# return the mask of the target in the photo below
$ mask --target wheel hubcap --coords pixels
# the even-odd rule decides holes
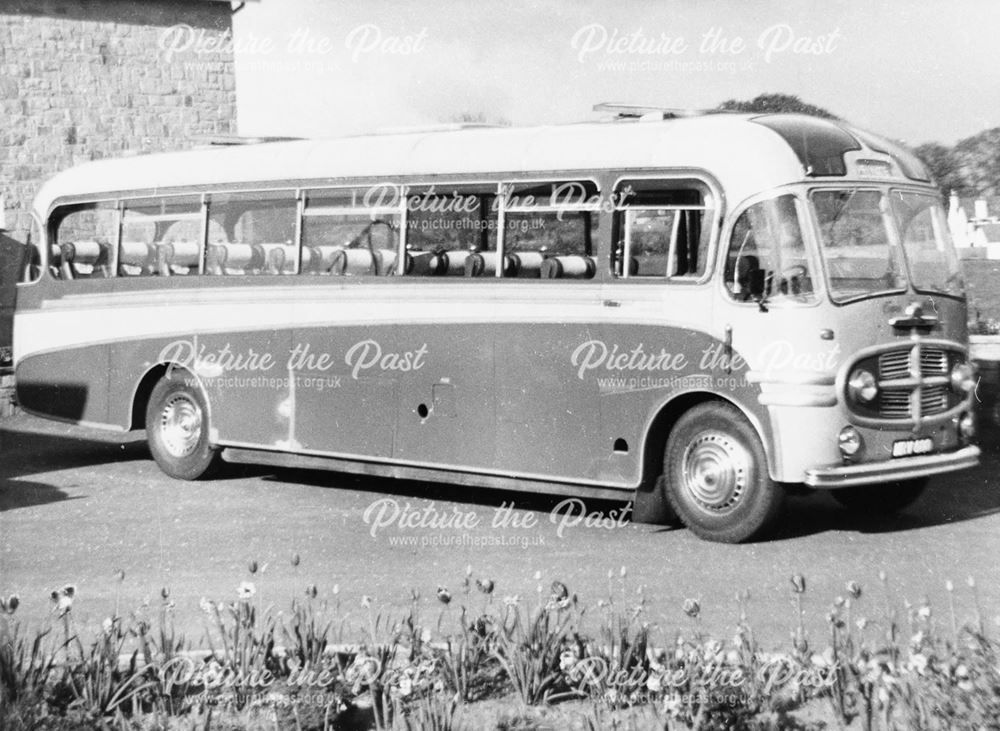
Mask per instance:
[[[186,457],[196,450],[201,437],[202,421],[202,411],[199,405],[188,396],[184,394],[177,394],[170,398],[161,411],[160,420],[160,432],[165,449],[173,456],[179,458]]]
[[[730,511],[736,507],[744,495],[751,478],[752,457],[742,444],[723,432],[709,431],[698,434],[686,448],[683,458],[683,489],[702,508],[716,514]]]

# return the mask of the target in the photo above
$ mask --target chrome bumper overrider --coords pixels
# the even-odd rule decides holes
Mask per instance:
[[[968,446],[959,450],[947,453],[890,460],[881,462],[806,470],[805,484],[811,487],[822,488],[839,488],[888,481],[908,480],[971,467],[979,464],[980,449],[976,446]]]

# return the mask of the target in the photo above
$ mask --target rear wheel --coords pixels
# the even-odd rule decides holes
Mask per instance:
[[[164,376],[153,388],[146,410],[147,441],[154,460],[165,473],[177,479],[192,480],[208,477],[217,468],[219,461],[219,451],[210,444],[207,403],[200,389],[193,383],[191,375],[181,372],[172,372]]]
[[[912,504],[922,495],[928,484],[928,477],[879,485],[869,485],[835,489],[831,491],[834,498],[842,505],[853,512],[889,514],[901,511]]]
[[[708,402],[693,408],[680,417],[669,436],[665,452],[664,467],[666,494],[673,509],[689,529],[703,538],[720,542],[737,543],[762,536],[774,527],[780,515],[784,500],[784,489],[770,479],[764,450],[753,427],[734,406],[720,402]]]

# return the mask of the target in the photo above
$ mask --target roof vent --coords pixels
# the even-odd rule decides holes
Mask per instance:
[[[457,122],[455,123],[446,123],[408,126],[392,126],[379,128],[373,133],[379,135],[386,135],[416,133],[427,133],[457,131],[475,129],[496,129],[502,125],[480,122]]]
[[[251,145],[275,142],[298,141],[306,138],[287,136],[264,136],[244,137],[233,135],[210,135],[194,138],[199,142],[206,145],[213,146],[230,146]]]
[[[594,105],[593,111],[615,115],[615,119],[622,120],[657,121],[687,117],[700,116],[716,112],[718,110],[688,109],[672,108],[622,103],[612,102],[605,102]]]

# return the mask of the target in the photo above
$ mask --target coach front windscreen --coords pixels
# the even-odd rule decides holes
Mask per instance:
[[[938,196],[931,192],[887,188],[840,187],[814,190],[810,196],[820,236],[820,247],[826,271],[828,291],[834,302],[845,303],[869,297],[906,291],[910,287],[920,293],[963,297],[964,289],[959,262],[949,235],[946,218]]]

